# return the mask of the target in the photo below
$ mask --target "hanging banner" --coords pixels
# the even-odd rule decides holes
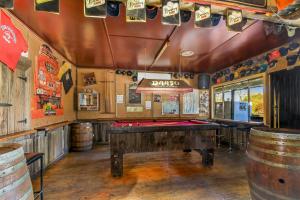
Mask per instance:
[[[162,24],[169,25],[178,25],[178,27],[181,23],[180,17],[179,4],[179,0],[162,0],[162,6],[163,4],[162,11],[163,11],[162,18]]]
[[[57,13],[55,14],[59,13],[59,0],[35,0],[35,10],[38,11],[44,11],[48,12]]]
[[[209,5],[195,4],[195,20],[194,24],[196,28],[205,27],[210,27],[212,26],[211,15],[211,6]]]
[[[226,24],[229,31],[241,32],[243,29],[244,24],[245,26],[245,21],[243,19],[242,12],[241,10],[227,9]]]
[[[14,0],[0,0],[0,8],[13,9],[14,5]]]
[[[28,47],[27,43],[22,34],[14,25],[11,20],[9,16],[1,10],[0,11],[0,50],[1,48],[0,55],[0,61],[7,65],[10,70],[14,71],[21,56],[22,51],[23,52],[27,52],[28,51]]]
[[[53,54],[51,49],[45,44],[41,46],[39,54],[37,60],[37,65],[35,69],[34,78],[34,96],[32,100],[32,107],[31,111],[32,119],[41,118],[46,116],[57,115],[63,115],[62,94],[61,96],[62,90],[62,84],[60,81],[58,76],[60,68],[56,57]]]
[[[106,18],[107,14],[107,5],[106,0],[84,0],[84,15],[87,17],[104,18]]]
[[[216,1],[226,2],[238,4],[246,6],[248,6],[260,8],[267,8],[267,0],[218,0]],[[283,0],[286,1],[288,0]]]
[[[146,15],[145,0],[127,0],[126,9],[126,21],[129,22],[146,22]]]

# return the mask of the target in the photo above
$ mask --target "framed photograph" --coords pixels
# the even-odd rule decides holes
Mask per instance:
[[[127,102],[125,102],[129,105],[141,105],[143,101],[143,95],[140,93],[136,93],[136,89],[138,84],[136,83],[131,83],[127,85],[126,86],[126,96]]]
[[[94,85],[96,84],[96,80],[95,73],[93,72],[91,73],[89,73],[83,74],[83,78],[84,86]]]

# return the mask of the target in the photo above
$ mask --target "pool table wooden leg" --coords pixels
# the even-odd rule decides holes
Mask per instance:
[[[197,150],[202,156],[202,165],[205,167],[209,167],[213,166],[214,162],[214,149],[204,149],[202,150]]]
[[[114,177],[119,177],[123,176],[123,153],[112,153],[111,156],[111,175]]]

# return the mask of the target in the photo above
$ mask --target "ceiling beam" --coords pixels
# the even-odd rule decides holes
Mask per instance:
[[[105,32],[109,46],[110,51],[112,59],[113,65],[116,70],[117,67],[115,61],[114,55],[111,42],[110,37],[109,35],[107,26],[106,21],[104,18],[102,21],[104,26]]]
[[[151,64],[147,69],[148,70],[150,70],[153,66],[159,59],[163,53],[164,53],[167,48],[171,38],[173,37],[175,32],[178,30],[178,26],[174,26],[174,27],[171,31],[169,35],[168,35],[159,49],[155,55],[155,56],[152,63]]]

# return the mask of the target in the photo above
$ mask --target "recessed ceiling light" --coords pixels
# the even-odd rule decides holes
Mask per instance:
[[[181,56],[185,57],[189,57],[194,55],[194,52],[190,50],[183,50],[185,51],[181,51]]]

